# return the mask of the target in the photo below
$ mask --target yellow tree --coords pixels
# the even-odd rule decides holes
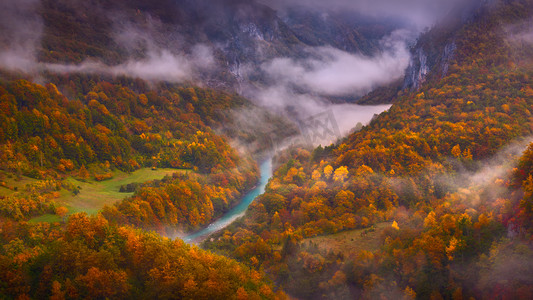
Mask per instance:
[[[336,183],[337,182],[344,182],[346,178],[347,178],[349,173],[347,167],[343,166],[341,166],[335,170],[333,177]]]
[[[58,207],[57,207],[55,211],[56,215],[57,215],[62,218],[63,222],[65,221],[65,217],[68,212],[68,209],[66,207],[62,206]]]
[[[320,171],[318,170],[314,170],[312,174],[312,179],[315,180],[319,180],[321,177]]]
[[[397,222],[396,221],[392,221],[394,222],[391,224],[391,227],[395,229],[395,230],[399,230],[400,229]]]
[[[333,172],[333,167],[332,167],[329,165],[327,165],[324,169],[324,174],[327,179],[331,178],[331,176]]]
[[[461,149],[459,145],[458,144],[454,146],[451,151],[452,155],[457,158],[461,156]]]

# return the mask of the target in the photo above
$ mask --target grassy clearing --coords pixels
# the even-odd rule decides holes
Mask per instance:
[[[57,215],[51,214],[45,214],[31,219],[30,221],[29,219],[29,223],[33,223],[32,224],[44,222],[49,223],[62,222],[62,218]]]
[[[3,171],[0,171],[0,182],[4,182],[6,186],[0,186],[0,196],[8,196],[15,193],[15,188],[20,191],[25,188],[27,184],[32,184],[38,181],[37,179],[29,178],[31,177],[21,176],[21,180],[17,180],[15,175],[7,173]],[[11,178],[8,177],[11,176]]]
[[[144,168],[128,174],[123,172],[115,172],[113,179],[98,182],[90,180],[83,182],[70,177],[67,180],[75,186],[79,187],[80,193],[76,195],[69,191],[63,191],[61,196],[57,201],[58,203],[66,206],[69,210],[69,214],[83,211],[89,214],[95,214],[106,205],[112,204],[126,197],[133,195],[133,193],[123,193],[119,192],[120,186],[132,183],[141,183],[157,179],[162,179],[165,175],[170,175],[176,172],[184,172],[184,170],[170,169],[161,169],[153,170],[149,168]]]
[[[353,258],[358,253],[362,250],[369,251],[377,251],[381,245],[380,236],[385,228],[391,227],[392,222],[385,222],[374,225],[375,231],[364,234],[365,229],[361,229],[346,231],[330,235],[320,236],[304,239],[299,243],[308,245],[311,243],[316,244],[321,251],[325,253],[332,251],[336,253],[341,252],[347,257]]]
[[[114,177],[108,180],[98,182],[93,180],[80,181],[72,177],[67,178],[66,181],[79,188],[80,193],[75,195],[70,191],[62,190],[60,197],[56,199],[57,206],[64,206],[68,208],[68,214],[80,212],[86,212],[91,215],[95,214],[106,205],[110,205],[127,197],[133,195],[133,193],[123,193],[119,192],[120,186],[132,183],[142,183],[153,180],[159,179],[177,172],[184,172],[187,170],[171,169],[167,169],[163,168],[155,170],[148,168],[144,168],[131,173],[126,173],[118,171],[114,173]],[[61,218],[55,215],[47,214],[31,219],[30,222],[56,222],[61,221]]]

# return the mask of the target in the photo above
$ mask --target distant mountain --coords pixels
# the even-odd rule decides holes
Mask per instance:
[[[445,77],[448,73],[456,55],[458,46],[456,41],[464,37],[464,33],[462,30],[466,25],[478,22],[492,10],[500,1],[470,0],[463,3],[457,6],[443,19],[437,24],[419,35],[415,42],[410,48],[410,57],[409,64],[405,71],[403,82],[399,81],[395,81],[385,86],[376,88],[371,92],[356,101],[361,104],[370,104],[389,103],[394,101],[400,91],[419,90],[427,80],[439,80]]]
[[[380,40],[402,25],[399,21],[383,21],[353,13],[339,12],[319,12],[301,8],[278,12],[269,7],[254,1],[234,0],[206,0],[192,1],[188,0],[120,1],[98,0],[81,1],[61,0],[29,1],[36,7],[34,16],[27,12],[18,17],[18,27],[32,26],[35,34],[42,33],[36,40],[37,61],[56,64],[80,64],[88,60],[101,62],[107,65],[116,65],[133,60],[168,54],[183,57],[195,66],[194,78],[214,87],[232,88],[245,79],[255,81],[263,79],[262,74],[248,70],[257,70],[260,64],[276,57],[300,58],[310,54],[305,51],[306,47],[326,46],[352,53],[358,53],[370,56],[381,50]],[[9,48],[13,41],[5,40],[1,48]],[[33,20],[39,19],[43,22],[26,22],[25,19]]]
[[[472,0],[464,3],[458,6],[444,19],[436,26],[421,34],[416,43],[411,49],[411,60],[409,66],[406,71],[403,87],[403,89],[418,89],[429,78],[439,79],[446,76],[457,49],[456,41],[461,33],[461,28],[469,23],[475,22],[479,18],[486,15],[489,11],[498,1]]]

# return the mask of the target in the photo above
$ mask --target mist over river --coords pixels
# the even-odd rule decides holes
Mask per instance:
[[[317,131],[318,135],[322,135],[322,139],[314,140],[312,144],[316,147],[320,144],[327,145],[344,136],[349,134],[351,128],[354,128],[358,122],[366,125],[370,122],[373,116],[389,109],[391,105],[364,106],[345,103],[347,104],[334,104],[327,106],[313,106],[307,111],[317,116],[324,112],[331,112],[331,117],[333,122],[322,122],[323,120],[317,119],[319,125],[329,126],[333,124],[337,130],[331,130],[332,134],[324,134]],[[256,197],[264,193],[268,181],[272,175],[272,155],[260,163],[260,179],[257,186],[246,194],[244,196],[239,204],[233,208],[220,218],[199,231],[183,237],[184,242],[197,244],[203,241],[211,234],[225,228],[238,218],[244,215],[249,205],[254,201]],[[332,129],[330,128],[310,128],[313,130],[322,131]],[[307,138],[305,136],[295,137],[295,139]],[[281,148],[272,150],[283,150]],[[291,144],[290,139],[287,144]]]

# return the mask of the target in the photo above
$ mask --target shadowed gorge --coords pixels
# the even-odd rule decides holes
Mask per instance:
[[[533,295],[533,115],[533,4],[531,0],[452,1],[430,0],[375,1],[177,0],[91,1],[7,0],[0,3],[0,299],[531,299]]]

